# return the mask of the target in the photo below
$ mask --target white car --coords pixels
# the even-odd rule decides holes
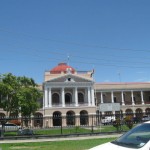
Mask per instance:
[[[150,150],[150,121],[146,122],[145,122],[139,125],[138,125],[120,137],[116,140],[114,141],[99,145],[95,147],[90,149],[91,150],[137,150],[135,149],[142,150]]]
[[[10,123],[6,123],[4,126],[4,132],[14,132],[18,131],[21,127],[22,126],[17,126],[16,124]],[[0,130],[2,130],[2,125],[0,125]]]
[[[148,121],[150,120],[150,116],[144,115],[146,116],[143,116],[142,120],[143,122]]]

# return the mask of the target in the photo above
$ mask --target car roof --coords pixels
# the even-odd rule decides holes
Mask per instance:
[[[146,123],[150,123],[150,121],[145,121],[147,122],[143,122]]]

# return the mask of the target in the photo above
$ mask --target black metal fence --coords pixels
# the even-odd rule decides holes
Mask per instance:
[[[128,114],[129,115],[116,115],[118,116],[113,115],[109,116],[103,115],[86,115],[76,116],[72,115],[64,116],[59,116],[45,117],[40,116],[32,117],[28,116],[20,117],[9,117],[11,118],[5,117],[0,117],[0,120],[1,126],[6,124],[9,122],[17,125],[22,128],[22,129],[27,128],[34,130],[34,133],[38,135],[53,135],[66,134],[93,133],[100,133],[111,132],[126,131],[133,127],[135,124],[143,122],[142,118],[134,117],[133,116]]]

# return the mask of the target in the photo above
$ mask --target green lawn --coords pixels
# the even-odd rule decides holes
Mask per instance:
[[[116,128],[111,125],[105,125],[107,126],[101,125],[103,126],[99,126],[95,128],[93,126],[93,130],[92,127],[87,127],[89,128],[84,127],[80,127],[66,128],[67,129],[63,128],[62,130],[62,134],[69,134],[82,133],[87,133],[96,132],[94,133],[99,132],[116,132],[117,130]],[[35,133],[36,134],[52,135],[54,135],[61,134],[61,129],[59,128],[60,129],[52,128],[54,129],[50,128],[52,129],[42,130],[36,130]],[[127,131],[130,129],[125,125],[122,126],[122,131]]]
[[[115,139],[116,138],[106,138],[104,139],[96,139],[80,140],[75,140],[52,142],[44,142],[38,143],[40,142],[34,143],[20,143],[6,144],[2,144],[1,143],[0,148],[2,148],[2,150],[86,150],[97,145],[111,141]]]
[[[23,143],[5,144],[1,144],[0,147],[3,150],[41,150],[85,150],[100,144],[110,141],[114,140],[116,138],[111,138],[101,139],[101,138],[99,139],[82,140],[78,140],[72,141],[74,140],[66,141],[51,142],[31,143]],[[88,133],[92,132],[92,128],[83,128],[75,127],[73,128],[66,128],[68,129],[63,128],[62,133],[63,134],[83,133]],[[57,128],[41,130],[34,130],[35,134],[44,135],[54,135],[61,134],[61,130]],[[106,126],[100,126],[96,128],[93,128],[93,132],[107,132],[116,131],[116,128],[110,125]],[[6,131],[5,136],[16,135],[16,132],[7,132]],[[128,130],[129,129],[125,126],[122,127],[124,131]]]
[[[63,127],[62,132],[62,134],[68,134],[83,133],[87,133],[96,132],[94,133],[101,132],[115,132],[116,130],[116,128],[111,125],[106,125],[108,126],[101,126],[94,128],[93,127],[93,132],[91,127],[89,128],[83,127],[85,128],[77,127],[64,129]],[[48,135],[56,135],[61,134],[61,129],[57,129],[53,128],[55,129],[38,130],[34,131],[35,134],[39,134],[43,135],[41,134]],[[128,131],[129,129],[124,125],[123,127],[122,125],[122,130],[124,131]]]
[[[60,135],[61,133],[64,134],[70,134],[83,133],[87,133],[96,132],[94,133],[101,132],[110,132],[114,131],[115,133],[116,129],[116,128],[111,125],[106,125],[108,126],[101,126],[94,128],[93,127],[93,132],[91,127],[86,128],[85,126],[84,128],[78,127],[68,128],[64,128],[63,127],[62,132],[60,128],[54,128],[44,129],[34,130],[34,134],[41,135]],[[17,133],[15,132],[6,132],[5,131],[4,136],[10,136],[17,135]],[[123,131],[128,131],[129,129],[128,130],[127,126],[123,125],[122,127]]]

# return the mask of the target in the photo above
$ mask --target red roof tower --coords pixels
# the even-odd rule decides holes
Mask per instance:
[[[51,74],[61,74],[62,72],[66,74],[67,73],[67,69],[70,69],[70,71],[73,75],[75,73],[75,69],[65,63],[59,63],[58,65],[51,70],[50,71]]]

